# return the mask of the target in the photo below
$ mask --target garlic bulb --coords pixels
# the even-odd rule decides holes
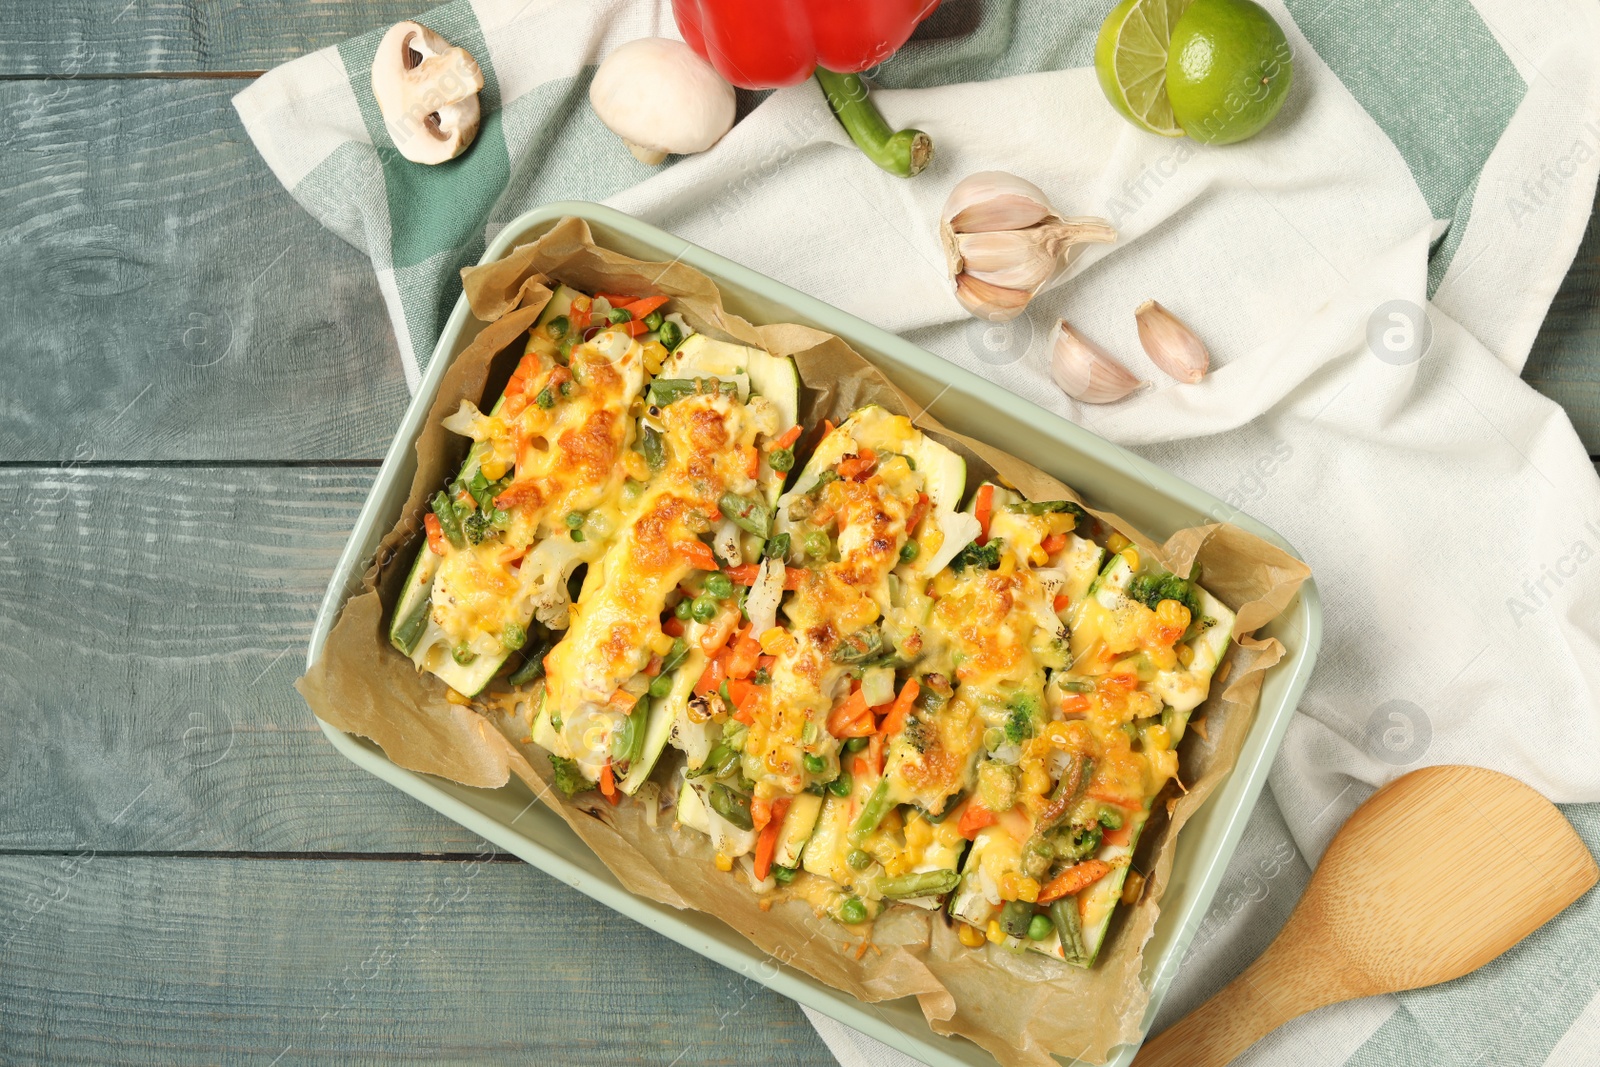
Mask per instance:
[[[1055,276],[1071,246],[1082,243],[1108,243],[1116,240],[1116,232],[1106,220],[1092,217],[1063,218],[1055,214],[1043,192],[1031,183],[1008,173],[979,171],[957,184],[948,197],[941,219],[941,235],[957,299],[970,314],[991,321],[1006,321],[1020,314],[1034,294]]]
[[[1120,400],[1145,384],[1103,350],[1073,329],[1065,320],[1060,320],[1054,329],[1052,339],[1052,376],[1057,385],[1070,396],[1083,402],[1097,404]]]
[[[1205,346],[1187,326],[1154,300],[1147,300],[1136,309],[1137,327],[1142,346],[1159,368],[1182,383],[1195,384],[1201,380],[1209,367],[1209,353]]]

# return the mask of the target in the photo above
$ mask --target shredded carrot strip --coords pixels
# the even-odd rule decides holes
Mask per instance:
[[[1090,859],[1068,868],[1040,888],[1036,903],[1047,904],[1060,898],[1078,893],[1109,873],[1112,868],[1110,863],[1097,859]]]
[[[913,535],[929,509],[930,501],[927,493],[919,493],[918,499],[908,517],[905,529],[908,537]]]
[[[441,556],[446,554],[446,541],[442,529],[442,524],[436,514],[430,512],[424,515],[424,522],[429,549],[435,554]]]
[[[975,516],[979,523],[981,531],[977,541],[980,546],[988,542],[990,523],[992,518],[993,506],[994,487],[992,483],[984,483],[978,490],[975,500]]]
[[[662,657],[659,655],[652,655],[644,670],[645,676],[653,678],[659,676],[662,664]]]
[[[717,691],[725,675],[724,662],[718,658],[712,660],[707,666],[693,688],[695,694],[701,696],[707,696]]]
[[[639,298],[629,295],[601,292],[595,294],[595,299],[603,299],[613,308],[617,308],[626,306]]]
[[[836,737],[866,736],[865,734],[845,731],[854,730],[864,719],[868,726],[868,732],[871,732],[873,719],[870,710],[860,690],[856,690],[830,712],[827,721],[827,729]]]
[[[662,627],[663,632],[668,636],[676,638],[683,636],[685,629],[684,623],[674,616],[669,618],[663,622]]]
[[[756,822],[756,804],[761,803],[763,821],[757,824],[761,831],[756,846],[754,858],[754,875],[759,880],[765,880],[770,872],[777,841],[780,835],[783,821],[792,802],[791,798],[783,797],[772,803],[769,810],[764,802],[757,801],[752,803],[752,822]]]
[[[958,820],[957,829],[961,836],[968,840],[974,839],[979,831],[995,822],[996,817],[974,796],[966,803]]]
[[[1041,541],[1041,547],[1048,555],[1053,555],[1066,546],[1067,540],[1065,534],[1050,534]]]
[[[709,546],[699,540],[683,540],[675,543],[675,547],[679,555],[696,568],[701,570],[714,571],[720,569],[717,561]]]
[[[907,718],[920,691],[920,684],[914,679],[908,679],[891,705],[881,724],[880,731],[883,736],[893,736],[903,729]]]
[[[760,454],[754,445],[745,446],[746,462],[746,473],[751,479],[755,479],[759,472]]]
[[[800,425],[796,424],[788,429],[784,434],[768,443],[768,451],[777,451],[791,448],[801,435],[802,429]]]
[[[648,315],[662,307],[669,300],[667,296],[656,295],[634,299],[622,306],[631,313],[635,321],[641,320]]]
[[[619,802],[618,792],[615,785],[614,773],[608,760],[601,772],[598,785],[603,796],[613,805]]]

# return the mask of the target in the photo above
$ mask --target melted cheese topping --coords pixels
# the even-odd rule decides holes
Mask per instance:
[[[562,738],[591,777],[604,765],[611,737],[627,713],[609,700],[622,685],[645,668],[662,633],[660,618],[669,594],[694,568],[678,545],[697,538],[719,515],[718,500],[725,491],[748,495],[759,488],[748,472],[745,449],[760,435],[775,434],[779,415],[769,402],[753,396],[747,405],[724,394],[702,394],[684,398],[659,410],[667,462],[637,500],[614,544],[591,572],[576,606],[568,635],[546,656],[547,699],[562,721]]]
[[[809,748],[835,758],[839,743],[824,729],[827,717],[838,697],[847,669],[832,658],[841,640],[878,621],[890,604],[889,577],[907,537],[906,525],[920,498],[921,480],[901,454],[882,456],[873,471],[862,479],[840,478],[820,487],[814,508],[794,530],[797,538],[805,532],[834,532],[837,558],[806,569],[784,609],[795,644],[779,654],[770,669],[771,684],[766,700],[757,708],[744,745],[744,774],[755,783],[755,797],[765,800],[801,792],[812,776],[803,768],[807,732],[815,737]],[[858,454],[848,421],[820,444],[818,450],[835,450],[841,459]],[[914,433],[907,418],[896,416],[891,421]]]

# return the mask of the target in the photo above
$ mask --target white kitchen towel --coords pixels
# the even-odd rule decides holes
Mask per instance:
[[[1282,532],[1313,566],[1327,613],[1321,660],[1222,889],[1156,1024],[1163,1027],[1235,975],[1271,939],[1342,819],[1379,784],[1420,765],[1460,761],[1505,770],[1561,804],[1593,849],[1600,842],[1600,483],[1565,414],[1517,376],[1586,226],[1600,163],[1600,10],[1591,3],[1427,0],[1397,8],[1323,0],[1268,0],[1294,49],[1294,83],[1282,114],[1260,137],[1219,149],[1138,132],[1104,103],[1091,66],[1095,34],[1110,0],[984,0],[977,28],[963,37],[909,45],[877,71],[877,100],[893,125],[923,128],[938,146],[934,165],[912,181],[878,172],[850,144],[812,83],[742,100],[749,112],[714,150],[654,169],[635,162],[587,108],[593,65],[617,44],[646,34],[676,35],[665,0],[457,0],[422,17],[485,67],[485,123],[464,159],[430,170],[399,159],[371,100],[367,79],[378,31],[272,70],[235,99],[248,132],[285,187],[324,223],[371,256],[414,382],[460,289],[455,275],[507,221],[542,201],[599,199],[883,326],[1133,450],[1203,487]],[[1597,1064],[1600,904],[1592,894],[1514,951],[1478,973],[1443,987],[1325,1009],[1282,1029],[1240,1061],[1251,1064]],[[1116,245],[1092,247],[1013,324],[969,320],[950,296],[935,228],[945,195],[966,173],[1007,169],[1040,185],[1063,214],[1102,214],[1121,231]],[[1114,406],[1081,406],[1051,385],[1046,335],[1061,316],[1112,351],[1153,386]],[[1179,386],[1148,362],[1136,339],[1133,308],[1156,297],[1207,340],[1214,363],[1202,384]],[[814,1013],[817,1027],[845,1067],[910,1062]],[[1439,879],[1485,877],[1517,856],[1516,827]]]

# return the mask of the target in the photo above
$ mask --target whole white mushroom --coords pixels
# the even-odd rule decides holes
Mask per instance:
[[[668,154],[692,154],[710,149],[733,125],[736,107],[734,88],[707,62],[681,41],[662,38],[645,38],[626,43],[610,53],[600,65],[590,87],[590,102],[600,120],[621,138],[637,159],[652,166],[663,161]]]

